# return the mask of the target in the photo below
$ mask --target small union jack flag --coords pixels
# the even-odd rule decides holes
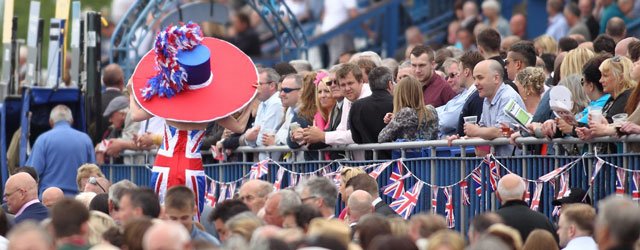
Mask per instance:
[[[279,168],[276,177],[276,179],[273,185],[274,189],[275,190],[277,191],[281,189],[281,186],[283,177],[285,170],[286,169],[282,168],[283,167]]]
[[[531,202],[530,209],[536,211],[538,211],[541,197],[541,193],[543,188],[543,183],[541,182],[536,182],[535,187],[534,193]]]
[[[595,169],[593,171],[592,176],[590,180],[590,184],[594,184],[593,183],[595,179],[595,178],[601,169],[602,167],[605,163],[603,159],[598,158],[598,159],[595,165]]]
[[[390,207],[404,219],[408,219],[417,203],[423,184],[420,180],[408,191],[403,193],[400,198],[390,204]]]
[[[468,192],[468,184],[466,180],[462,180],[460,184],[460,191],[463,205],[468,206],[470,205],[470,198]]]
[[[250,178],[251,180],[256,179],[258,179],[267,174],[268,174],[268,165],[269,159],[265,159],[251,166],[250,173]]]
[[[444,193],[447,200],[445,208],[446,219],[448,223],[448,227],[450,228],[454,228],[455,226],[455,217],[454,213],[453,196],[452,189],[451,187],[448,187],[444,188]]]
[[[220,203],[226,200],[226,199],[230,199],[228,197],[228,184],[220,184],[220,191],[217,204],[218,203]]]
[[[622,196],[625,194],[626,176],[626,171],[623,169],[620,168],[616,169],[616,175],[617,179],[616,180],[616,192],[615,190],[616,196]]]
[[[431,189],[431,209],[433,214],[437,214],[437,198],[439,187],[435,186],[432,186]]]
[[[632,199],[635,201],[640,201],[640,172],[634,172],[632,176],[632,183],[631,181],[632,189]]]
[[[481,172],[480,167],[476,167],[471,173],[471,177],[474,182],[476,185],[475,191],[477,196],[480,197],[482,196],[482,183]]]
[[[289,187],[295,187],[297,185],[298,179],[298,175],[294,173],[290,173],[289,176]]]
[[[211,181],[207,190],[205,197],[205,203],[210,206],[213,207],[215,206],[217,199],[215,195],[217,190],[216,183],[213,181]]]
[[[398,161],[396,165],[393,168],[392,174],[391,175],[389,179],[390,179],[390,184],[386,186],[384,190],[383,191],[384,194],[390,196],[395,199],[398,199],[404,192],[404,186],[402,162]]]
[[[391,161],[390,161],[379,164],[377,167],[375,167],[373,171],[368,174],[372,177],[372,178],[377,179],[380,174],[390,165],[394,162]],[[399,161],[401,161],[400,159]]]
[[[550,172],[538,178],[538,181],[543,182],[547,182],[556,177],[561,173],[569,166],[574,162],[570,163],[561,167],[557,168]]]
[[[490,170],[489,179],[491,186],[492,190],[495,191],[497,190],[497,185],[500,178],[500,173],[499,168],[496,163],[496,162],[491,160],[491,156],[487,156],[484,160],[484,163],[488,165]]]
[[[228,190],[228,194],[227,199],[233,199],[234,197],[237,184],[236,182],[232,182],[234,183],[230,183],[227,192]]]
[[[529,204],[531,196],[530,189],[530,184],[527,180],[523,178],[523,182],[525,183],[525,190],[524,201]]]
[[[570,194],[570,190],[569,186],[570,186],[569,182],[570,178],[569,176],[569,172],[566,172],[559,176],[561,177],[560,178],[559,188],[558,190],[557,199],[560,199]],[[555,206],[553,211],[552,212],[552,216],[558,216],[560,212],[560,206]]]

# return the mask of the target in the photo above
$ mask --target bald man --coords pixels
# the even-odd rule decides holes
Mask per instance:
[[[555,229],[553,225],[546,216],[536,211],[531,210],[528,205],[524,200],[524,196],[526,191],[526,187],[525,183],[521,177],[515,174],[508,174],[500,178],[498,185],[498,189],[496,195],[501,202],[501,208],[495,212],[503,219],[504,224],[512,227],[519,231],[522,239],[527,239],[530,232],[536,229],[541,229],[549,231],[556,239],[558,242],[558,237]]]
[[[520,37],[513,35],[511,36],[509,36],[503,39],[502,40],[500,47],[502,51],[506,51],[505,52],[509,50],[513,44],[514,44],[521,41],[522,40]]]
[[[188,250],[192,249],[192,245],[190,241],[190,236],[186,229],[179,223],[171,221],[165,221],[154,224],[147,230],[143,237],[143,249],[148,250]]]
[[[8,178],[5,187],[4,198],[6,201],[9,213],[15,214],[15,224],[28,220],[34,220],[39,222],[47,218],[49,214],[48,210],[38,199],[38,187],[36,182],[28,173],[18,173]]]
[[[510,27],[511,33],[515,36],[517,36],[522,39],[526,38],[526,18],[524,15],[520,14],[514,14],[510,20]]]
[[[638,41],[638,39],[634,37],[629,37],[621,40],[616,44],[615,51],[615,55],[617,56],[621,56],[630,57],[628,52],[629,52],[628,48],[630,43],[634,41]]]
[[[361,217],[374,211],[374,207],[372,206],[373,198],[369,193],[363,190],[355,190],[349,197],[347,204],[347,212],[349,220],[349,224],[352,229],[357,223]]]
[[[273,186],[274,185],[262,180],[249,180],[240,187],[239,194],[239,199],[247,205],[255,215],[260,211],[264,207],[267,197],[267,195],[273,191]]]
[[[516,104],[523,108],[525,107],[520,95],[511,87],[503,83],[504,75],[504,71],[500,63],[495,60],[490,59],[482,61],[475,66],[473,73],[476,88],[480,97],[484,98],[482,114],[477,124],[468,123],[464,125],[464,131],[467,136],[472,137],[479,137],[486,140],[491,140],[504,136],[500,128],[504,124],[510,124],[513,122],[511,118],[505,114],[504,109],[510,101],[515,101]],[[495,146],[495,154],[500,155],[510,155],[513,151],[513,146],[509,145]],[[455,136],[448,139],[459,139]],[[515,62],[507,62],[512,64]]]
[[[56,203],[64,198],[64,194],[62,190],[60,188],[56,187],[49,187],[43,192],[42,197],[42,202],[45,207],[49,208],[53,207]]]
[[[614,17],[610,19],[609,19],[606,24],[605,33],[606,34],[612,37],[617,44],[619,42],[626,37],[627,33],[625,22],[622,18],[618,17]]]

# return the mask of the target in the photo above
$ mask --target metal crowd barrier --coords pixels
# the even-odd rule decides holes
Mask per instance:
[[[640,136],[626,136],[621,138],[615,137],[603,137],[587,142],[574,138],[552,139],[520,138],[516,141],[521,144],[522,149],[543,144],[549,144],[556,148],[568,144],[584,144],[585,155],[576,155],[560,154],[558,149],[553,155],[496,156],[497,161],[510,171],[530,180],[535,180],[556,168],[579,159],[575,166],[569,170],[570,174],[569,186],[589,190],[589,194],[594,204],[599,200],[615,192],[616,170],[612,167],[604,166],[590,186],[590,181],[596,160],[594,151],[599,143],[617,143],[623,145],[623,153],[613,154],[597,154],[600,158],[609,163],[630,170],[640,170],[640,154],[628,152],[628,144],[640,142]],[[354,145],[328,149],[345,151],[364,150],[398,150],[402,157],[409,150],[419,148],[427,149],[432,156],[402,159],[406,167],[423,182],[439,186],[446,186],[459,181],[482,163],[484,157],[468,156],[469,146],[484,145],[498,146],[508,144],[506,137],[489,141],[478,139],[457,140],[453,142],[453,147],[449,147],[445,140]],[[469,186],[470,206],[463,206],[459,186],[453,186],[453,203],[455,218],[455,229],[465,231],[470,220],[475,214],[499,208],[499,203],[489,185],[488,178],[489,172],[488,168],[482,168],[483,185],[481,197],[476,195],[471,179],[467,179]],[[243,161],[212,164],[205,164],[205,171],[212,180],[220,183],[238,181],[238,188],[242,179],[247,176],[254,161],[248,158],[248,153],[267,152],[297,152],[285,147],[275,147],[257,148],[241,147],[235,151],[243,155]],[[384,162],[389,160],[355,161],[347,159],[338,161],[307,161],[270,163],[265,180],[274,182],[280,166],[296,173],[309,173],[330,165],[333,172],[341,165],[348,166],[360,166]],[[153,161],[149,160],[142,164],[115,165],[107,164],[102,166],[103,171],[113,181],[128,179],[142,186],[148,185],[150,176],[149,168]],[[551,203],[558,190],[552,189],[549,183],[544,183],[544,189],[541,195],[539,211],[552,218],[551,213],[554,208]],[[431,211],[431,189],[425,185],[420,195],[414,213]],[[379,188],[388,185],[392,168],[388,167],[378,178]],[[153,156],[154,152],[127,152],[123,157],[131,157],[135,156],[145,158]],[[438,197],[438,213],[444,214],[446,200],[441,190]],[[410,189],[417,180],[408,177],[405,181],[405,190]],[[290,176],[286,173],[282,181],[282,187],[289,187]],[[626,191],[631,193],[631,180],[627,174]],[[391,197],[380,195],[389,205],[392,201]],[[343,204],[338,201],[336,213],[343,209]],[[535,185],[530,184],[529,188],[532,197]],[[504,175],[506,171],[502,169],[500,174]]]

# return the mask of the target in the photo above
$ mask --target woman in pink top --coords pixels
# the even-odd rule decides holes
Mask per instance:
[[[328,73],[324,71],[319,71],[314,82],[316,85],[316,106],[318,107],[318,111],[314,117],[314,124],[315,126],[323,129],[327,129],[329,125],[329,114],[336,104],[336,100],[332,97],[330,88],[327,84],[331,79]]]

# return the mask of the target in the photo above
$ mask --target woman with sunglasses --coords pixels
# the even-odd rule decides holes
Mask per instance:
[[[606,60],[600,65],[599,69],[601,73],[601,77],[600,82],[602,83],[604,92],[610,94],[611,96],[604,106],[600,114],[592,112],[588,115],[588,128],[577,128],[576,132],[579,138],[583,140],[588,140],[596,137],[605,136],[611,134],[615,134],[615,128],[608,125],[613,121],[612,117],[617,114],[625,113],[625,107],[633,89],[636,87],[636,82],[631,77],[631,71],[633,67],[632,61],[626,57],[616,56]]]
[[[393,114],[385,118],[386,127],[380,133],[378,137],[378,142],[389,142],[398,140],[398,139],[410,141],[423,140],[433,140],[437,139],[438,127],[438,118],[436,110],[430,105],[425,106],[422,91],[421,83],[415,77],[406,77],[395,86],[393,102],[394,105]]]
[[[297,149],[307,145],[303,138],[303,129],[308,127],[313,126],[315,115],[318,109],[316,105],[316,87],[314,83],[316,76],[316,72],[311,72],[304,75],[302,88],[298,91],[301,91],[297,106],[294,110],[294,114],[291,122],[289,134],[287,141],[288,146],[293,149]],[[318,160],[318,154],[304,150],[304,160]],[[285,89],[281,89],[281,91],[286,91]]]
[[[315,102],[317,109],[317,111],[314,116],[313,122],[315,126],[325,131],[329,130],[330,124],[330,115],[336,104],[336,100],[333,96],[330,86],[333,83],[330,76],[327,72],[322,70],[323,71],[318,71],[313,82],[315,85]],[[327,145],[323,143],[316,143],[308,146],[308,149],[313,150],[327,147]],[[331,160],[331,156],[329,152],[324,152],[324,160]]]

